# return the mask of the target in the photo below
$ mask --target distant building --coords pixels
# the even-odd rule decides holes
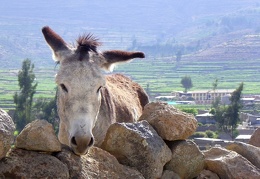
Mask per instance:
[[[229,105],[231,103],[230,98],[231,98],[231,94],[228,94],[224,95],[221,99],[221,103],[225,105]]]
[[[205,138],[194,138],[194,142],[198,145],[201,150],[207,150],[211,148],[212,147],[218,146],[218,147],[220,146],[225,147],[228,143],[229,141],[221,139]]]
[[[156,99],[154,100],[159,101],[172,101],[177,97],[175,96],[158,96],[154,98]]]
[[[186,101],[180,101],[176,100],[176,96],[158,96],[154,98],[156,99],[154,100],[158,101],[167,102],[167,103],[172,105],[183,104],[195,104],[195,103],[194,101],[190,101],[184,100]]]
[[[255,102],[255,98],[251,97],[243,97],[245,98],[241,98],[241,100],[244,106],[250,106],[254,104]]]
[[[250,125],[250,126],[255,128],[260,127],[260,116],[257,116],[248,114],[248,120],[247,121]]]
[[[238,135],[235,139],[235,141],[244,142],[244,143],[248,143],[251,137],[251,135]]]
[[[220,97],[222,102],[222,98],[225,104],[229,102],[229,99],[231,95],[234,91],[232,88],[232,90],[228,89],[220,89],[216,90],[206,90],[190,91],[186,93],[182,91],[176,91],[172,92],[172,95],[175,96],[180,99],[185,100],[183,99],[188,99],[188,100],[192,99],[194,100],[196,104],[210,104],[218,97]]]
[[[199,123],[201,123],[205,125],[206,124],[215,124],[216,122],[213,114],[209,113],[205,113],[203,114],[199,114],[195,116],[195,117]]]

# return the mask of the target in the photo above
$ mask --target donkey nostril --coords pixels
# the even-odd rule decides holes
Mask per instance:
[[[72,137],[71,140],[71,144],[75,145],[76,147],[77,145],[77,143],[75,137]]]

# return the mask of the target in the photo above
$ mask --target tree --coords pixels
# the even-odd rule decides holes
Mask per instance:
[[[232,139],[232,141],[235,137],[234,132],[235,134],[235,130],[239,121],[239,112],[242,107],[242,104],[240,99],[242,94],[243,87],[243,83],[241,83],[237,89],[231,94],[230,101],[231,102],[230,105],[226,106],[220,105],[219,101],[216,100],[214,104],[213,102],[213,107],[214,107],[211,111],[212,114],[214,114],[215,119],[217,122],[218,126],[220,130],[230,134]]]
[[[234,132],[237,127],[237,125],[240,119],[239,118],[239,112],[242,107],[241,99],[243,88],[243,83],[241,83],[237,89],[233,92],[230,99],[231,103],[228,107],[227,110],[226,114],[228,126],[230,126],[231,132],[232,141],[234,138]]]
[[[150,93],[150,84],[148,82],[146,85],[146,90],[145,90],[149,97]]]
[[[57,134],[58,130],[58,127],[59,119],[57,111],[57,104],[56,106],[57,100],[57,87],[56,89],[56,94],[54,98],[52,99],[40,98],[35,102],[34,109],[35,116],[40,119],[44,119],[46,120],[53,125],[54,129]]]
[[[182,50],[178,50],[176,54],[176,60],[177,64],[181,61],[182,55]]]
[[[215,92],[215,91],[218,85],[218,79],[217,79],[212,83],[214,94]]]
[[[228,132],[228,127],[226,117],[225,115],[227,111],[227,106],[226,106],[221,105],[217,106],[217,108],[214,108],[209,112],[213,114],[215,119],[217,123],[217,125],[220,131],[223,131]]]
[[[181,62],[182,54],[182,50],[178,50],[175,55],[176,55],[176,64],[175,68],[177,69],[179,66],[180,60]]]
[[[35,74],[33,73],[34,67],[34,66],[29,59],[25,59],[22,64],[22,68],[23,69],[18,72],[18,82],[20,89],[20,91],[15,93],[13,97],[15,105],[14,120],[15,121],[17,130],[20,131],[23,129],[26,124],[32,121],[31,110],[32,109],[33,97],[36,91],[37,83],[34,83],[35,78]]]
[[[186,76],[182,78],[181,81],[182,87],[186,90],[183,92],[187,93],[188,90],[193,87],[192,81],[190,77],[188,76]]]

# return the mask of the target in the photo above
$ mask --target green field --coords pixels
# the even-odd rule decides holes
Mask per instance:
[[[178,68],[176,68],[176,64],[171,59],[163,58],[165,59],[160,59],[136,61],[118,67],[115,71],[120,71],[131,76],[134,80],[140,83],[145,89],[148,83],[152,95],[167,94],[175,90],[183,90],[180,83],[182,77],[186,75],[190,76],[192,80],[194,87],[190,90],[212,89],[212,83],[218,78],[218,89],[233,89],[237,88],[240,83],[243,82],[245,87],[243,93],[246,94],[260,94],[260,80],[259,65],[257,66],[254,61],[229,62],[212,62],[191,62],[183,61],[180,63]]]
[[[14,106],[13,100],[13,96],[15,92],[19,92],[18,79],[17,75],[19,70],[20,69],[14,69],[10,70],[0,70],[0,107],[4,109],[12,109]],[[55,93],[55,89],[54,76],[56,72],[55,72],[54,68],[48,68],[44,69],[36,68],[34,71],[36,78],[35,80],[38,84],[36,91],[35,98],[45,97],[43,98],[50,98],[54,97]]]
[[[176,69],[176,63],[170,58],[163,57],[165,58],[155,58],[137,59],[129,63],[119,65],[114,69],[114,73],[122,73],[130,77],[135,81],[141,84],[149,93],[151,99],[158,95],[169,95],[173,91],[183,90],[180,83],[182,77],[188,74],[191,78],[194,86],[191,90],[212,89],[212,83],[218,78],[218,89],[236,89],[240,83],[244,81],[244,94],[260,94],[260,75],[259,70],[260,65],[256,65],[255,60],[240,61],[234,62],[201,62],[196,61],[192,62],[185,61],[181,61]],[[18,89],[17,74],[19,69],[14,69],[10,70],[0,70],[0,84],[1,82],[0,91],[0,107],[10,109],[8,108],[13,108],[13,94],[20,89]],[[46,98],[52,98],[55,94],[55,89],[54,76],[59,67],[54,67],[44,68],[37,68],[36,65],[34,72],[36,76],[36,80],[38,84],[35,98],[43,97]]]

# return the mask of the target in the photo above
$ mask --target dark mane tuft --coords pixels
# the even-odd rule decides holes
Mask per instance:
[[[102,44],[98,41],[99,39],[95,37],[91,34],[86,34],[84,35],[79,36],[79,37],[76,42],[77,42],[77,51],[81,53],[84,52],[82,53],[90,51],[97,52],[97,46],[99,46]]]

